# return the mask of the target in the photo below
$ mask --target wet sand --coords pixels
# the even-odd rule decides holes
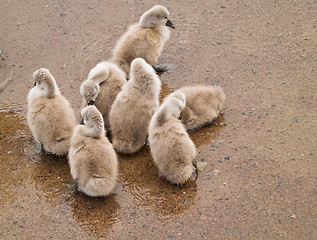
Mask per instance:
[[[207,162],[207,166],[200,172],[197,179],[180,187],[172,185],[158,176],[147,146],[131,157],[120,156],[119,182],[114,195],[108,198],[90,198],[81,194],[77,197],[71,196],[68,184],[72,181],[66,159],[38,153],[38,149],[26,124],[26,96],[32,85],[32,72],[43,66],[48,68],[55,77],[62,91],[78,112],[81,102],[79,87],[91,68],[101,61],[109,58],[116,41],[131,23],[138,21],[142,13],[154,5],[156,1],[92,1],[88,4],[83,1],[61,1],[47,4],[37,0],[24,2],[16,1],[1,1],[0,50],[0,154],[1,162],[0,185],[0,239],[247,239],[317,239],[317,165],[316,161],[317,137],[316,25],[317,5],[315,1],[207,1],[198,3],[194,1],[160,1],[170,10],[170,18],[176,27],[159,61],[176,64],[177,68],[161,76],[163,87],[162,96],[182,86],[193,84],[208,84],[221,85],[227,96],[226,106],[216,123],[190,134],[198,150],[197,161]]]

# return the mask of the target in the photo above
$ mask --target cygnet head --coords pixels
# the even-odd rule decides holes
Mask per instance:
[[[157,76],[157,75],[154,69],[142,58],[136,58],[132,61],[131,66],[131,78],[135,78],[141,76],[141,77],[145,77],[148,75],[153,75]]]
[[[174,92],[168,95],[165,101],[166,101],[170,98],[176,98],[182,101],[184,105],[185,108],[186,102],[186,101],[184,93],[180,92],[181,91],[177,91],[175,92]]]
[[[55,95],[59,93],[59,91],[56,82],[54,78],[51,74],[48,69],[44,68],[40,68],[33,73],[33,78],[35,82],[33,86],[34,87],[38,87],[41,91],[45,97],[50,98],[54,97]]]
[[[167,9],[163,6],[159,5],[156,5],[142,15],[140,19],[140,23],[142,27],[147,28],[154,28],[158,26],[167,26],[173,28],[175,28],[173,24],[169,19],[169,13]]]
[[[155,93],[159,94],[161,82],[152,66],[151,66],[142,58],[137,58],[133,60],[131,64],[130,81],[133,81],[136,85],[141,86],[148,89],[148,90],[152,89],[151,93],[155,92]]]
[[[83,126],[84,124],[87,129],[87,135],[91,137],[98,138],[103,135],[104,135],[105,132],[104,127],[104,122],[103,118],[101,114],[95,106],[88,106],[84,108],[83,108],[81,112]]]
[[[166,105],[164,106],[166,113],[166,118],[173,117],[178,118],[176,119],[180,118],[180,114],[185,107],[186,104],[185,99],[185,95],[182,93],[178,94],[178,93],[174,95],[176,96],[171,96],[162,104]]]
[[[85,100],[87,101],[88,105],[93,105],[95,102],[96,98],[97,98],[100,91],[100,87],[98,83],[92,80],[88,79],[89,80],[84,81],[81,86],[80,89],[80,93]]]
[[[170,95],[166,98],[152,118],[150,125],[153,126],[161,126],[166,123],[169,119],[179,119],[181,113],[185,107],[185,96],[183,93],[179,94],[179,97],[171,97]]]
[[[180,95],[179,93],[179,97],[168,96],[160,107],[156,114],[158,117],[158,121],[162,124],[172,117],[173,118],[179,119],[181,113],[185,107],[185,96],[182,92]]]

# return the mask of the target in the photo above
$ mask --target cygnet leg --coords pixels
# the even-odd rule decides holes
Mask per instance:
[[[79,194],[78,187],[78,179],[75,179],[72,184],[68,185],[71,187],[72,187],[71,194],[75,196],[76,198]]]

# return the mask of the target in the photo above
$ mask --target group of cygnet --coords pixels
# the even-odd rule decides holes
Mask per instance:
[[[130,154],[137,152],[148,141],[153,159],[161,175],[173,184],[182,184],[188,180],[195,169],[193,165],[196,154],[195,146],[187,133],[214,121],[217,117],[224,104],[225,95],[221,87],[213,86],[190,86],[181,88],[166,97],[160,106],[159,99],[161,87],[161,82],[156,72],[165,71],[157,65],[157,61],[170,35],[169,27],[174,28],[173,24],[169,19],[169,13],[164,6],[156,5],[142,15],[139,22],[131,26],[118,42],[109,61],[105,61],[98,64],[89,72],[87,80],[82,83],[80,90],[83,100],[81,113],[82,121],[78,124],[75,119],[75,114],[69,103],[59,90],[55,80],[51,73],[43,67],[32,74],[35,82],[27,97],[28,103],[27,121],[35,140],[40,143],[42,151],[58,155],[68,155],[70,171],[77,189],[90,196],[107,196],[115,190],[118,174],[118,166],[117,153]],[[112,144],[107,137],[111,136]]]

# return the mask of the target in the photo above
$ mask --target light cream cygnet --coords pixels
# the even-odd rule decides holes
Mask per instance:
[[[191,86],[183,87],[175,91],[173,94],[180,92],[184,93],[186,98],[186,106],[181,113],[181,117],[185,125],[187,130],[192,131],[213,122],[218,116],[220,111],[223,107],[225,102],[226,97],[223,89],[219,86],[208,86],[198,85],[196,86]]]
[[[180,113],[184,108],[186,103],[184,94],[178,92],[177,96],[171,96],[167,97],[152,118],[149,127],[149,135],[148,139],[153,159],[159,170],[160,174],[173,184],[184,184],[191,176],[195,170],[193,164],[196,154],[196,150],[194,144],[190,138],[183,124],[178,118],[180,117]]]
[[[122,90],[122,86],[127,82],[125,73],[117,66],[113,63],[109,62],[100,62],[89,72],[88,77],[81,85],[80,92],[83,98],[82,108],[88,105],[94,104],[103,116],[106,130],[109,130],[109,115],[110,109],[118,93]]]
[[[146,62],[152,66],[156,66],[158,58],[162,52],[164,46],[170,37],[170,31],[167,27],[175,28],[173,24],[169,19],[169,12],[165,7],[160,5],[156,5],[142,15],[139,22],[129,27],[129,28],[122,36],[118,41],[113,51],[113,55],[111,59],[116,64],[128,75],[130,71],[130,65],[132,61],[136,58],[143,58]]]
[[[70,141],[76,122],[74,112],[66,98],[60,93],[54,78],[48,70],[44,68],[41,68],[33,73],[33,77],[35,82],[33,87],[29,92],[27,99],[28,103],[27,118],[27,122],[34,137],[41,145],[44,150],[50,153],[58,155],[67,155],[70,145]]]
[[[115,150],[122,153],[130,154],[135,152],[141,148],[145,144],[147,136],[149,123],[152,116],[158,108],[159,104],[159,95],[161,87],[161,83],[153,68],[142,59],[138,58],[133,61],[131,67],[131,78],[123,87],[121,92],[117,96],[111,108],[109,116],[110,124],[110,128],[112,135],[112,140]]]
[[[96,197],[99,196],[107,196],[115,189],[118,173],[118,167],[117,156],[111,144],[105,135],[104,124],[102,116],[95,106],[88,106],[81,110],[81,113],[83,120],[82,124],[76,126],[74,133],[71,139],[71,144],[69,152],[69,162],[71,174],[79,190],[90,196]]]

